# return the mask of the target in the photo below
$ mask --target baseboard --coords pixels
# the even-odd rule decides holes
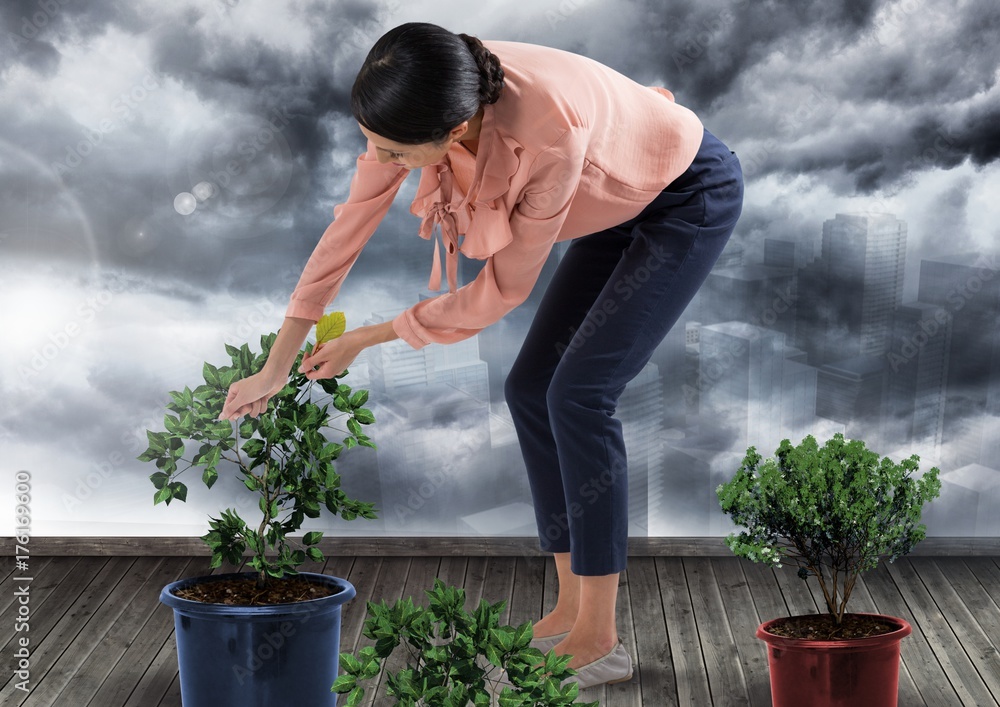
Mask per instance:
[[[327,557],[344,556],[543,556],[536,537],[388,536],[382,537],[328,537],[320,541],[319,548]],[[206,545],[197,537],[134,537],[32,536],[26,548],[29,555],[40,556],[197,556],[210,554]],[[629,540],[629,556],[732,556],[722,537],[636,537]],[[1000,556],[1000,537],[930,537],[918,544],[912,552],[912,556]],[[15,543],[13,537],[2,537],[0,541],[0,556],[15,556]]]

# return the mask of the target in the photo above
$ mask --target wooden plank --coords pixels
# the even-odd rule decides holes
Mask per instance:
[[[629,596],[633,625],[637,679],[640,684],[643,704],[667,707],[678,707],[676,679],[671,651],[671,644],[667,639],[668,629],[664,613],[664,600],[662,596],[654,558],[631,558],[628,563]]]
[[[59,659],[60,672],[72,670],[62,687],[50,680],[46,680],[46,690],[36,694],[39,700],[51,698],[65,704],[82,705],[88,704],[117,666],[121,664],[124,655],[148,620],[155,615],[160,603],[158,598],[163,586],[175,580],[188,565],[187,558],[140,558],[129,574],[125,576],[82,632]],[[83,660],[74,664],[73,660],[80,660],[73,653],[80,653]]]
[[[341,652],[350,652],[356,655],[360,648],[360,643],[365,622],[367,618],[367,602],[372,601],[378,602],[381,598],[374,598],[377,590],[377,581],[380,574],[382,559],[375,557],[355,558],[347,579],[355,586],[357,593],[355,599],[345,606],[342,611],[341,638]]]
[[[15,579],[20,579],[23,585],[23,577],[31,577],[31,604],[36,606],[35,591],[40,585],[46,569],[51,563],[54,558],[41,556],[30,558],[28,571],[19,570],[15,571],[15,557],[5,557],[0,568],[0,575],[3,579],[0,583],[0,615],[4,615],[15,603]],[[13,625],[13,620],[0,624],[5,627]]]
[[[31,631],[34,635],[31,647],[31,690],[28,694],[14,688],[13,679],[0,690],[0,704],[11,705],[23,705],[36,690],[40,689],[46,676],[67,644],[78,634],[94,611],[98,607],[120,578],[123,572],[135,562],[135,558],[107,558],[94,561],[84,557],[76,566],[76,570],[62,581],[46,602],[46,610],[32,615]]]
[[[174,620],[174,610],[162,604],[159,611],[166,612],[171,630],[150,664],[126,702],[126,707],[181,707],[181,696],[178,661],[175,635],[173,630]],[[244,562],[236,566],[225,563],[221,566],[205,572],[196,571],[184,577],[193,577],[231,573],[252,569]],[[211,559],[197,556],[190,559],[200,560]],[[205,566],[197,563],[195,567]]]
[[[729,556],[717,559],[633,558],[620,582],[618,612],[620,635],[636,659],[637,675],[631,683],[585,690],[581,700],[598,693],[602,706],[633,707],[639,704],[696,705],[724,704],[718,694],[735,695],[736,704],[760,705],[763,643],[753,638],[754,621],[813,609],[821,596],[813,580],[805,584],[790,572],[775,571]],[[194,576],[212,572],[168,560],[161,564],[159,580],[132,566],[133,558],[72,557],[33,560],[32,609],[32,633],[48,646],[48,661],[40,680],[32,673],[36,694],[11,705],[74,704],[84,707],[181,707],[172,612],[158,603],[159,588],[169,580],[167,566],[174,565],[173,575]],[[854,592],[849,609],[890,614],[909,620],[915,632],[901,643],[900,706],[997,705],[1000,665],[996,642],[1000,632],[1000,565],[995,557],[910,558],[864,575]],[[465,586],[471,603],[484,594],[493,602],[509,591],[508,624],[535,620],[555,605],[555,564],[535,557],[482,556],[467,559],[448,555],[439,562],[435,573],[450,585]],[[417,601],[434,580],[431,572],[412,572],[407,559],[370,557],[356,559],[341,554],[311,568],[350,579],[359,591],[357,612],[345,610],[341,648],[355,648],[364,617],[362,595],[379,597],[396,581],[399,593],[414,586]],[[723,673],[733,664],[721,664],[727,651],[735,651],[746,682],[746,701],[729,688]],[[731,634],[730,647],[708,635],[723,618]],[[406,572],[384,570],[382,562],[398,559]],[[707,700],[691,684],[691,677],[712,691]],[[12,602],[6,601],[0,620],[10,625]],[[126,571],[112,572],[114,565],[132,568],[130,580]],[[189,558],[207,569],[208,557]],[[654,669],[657,653],[665,665]],[[213,572],[232,572],[238,568],[224,567]],[[107,597],[91,607],[104,591]],[[541,606],[531,617],[530,606]]]
[[[965,564],[976,577],[985,591],[991,598],[996,606],[1000,606],[1000,566],[990,558],[981,558],[967,557],[963,559]]]
[[[865,584],[879,612],[901,618],[909,622],[913,630],[912,634],[900,643],[902,664],[912,679],[919,693],[919,699],[912,702],[917,705],[925,704],[931,707],[950,707],[963,703],[943,673],[943,669],[929,644],[921,626],[912,613],[887,569],[887,563],[883,562],[876,569],[866,573]]]
[[[990,635],[997,636],[996,631],[1000,625],[996,612],[986,610],[986,606],[994,604],[961,561],[949,563],[939,558],[916,558],[910,562],[952,629],[960,638],[961,646],[978,673],[977,677],[970,679],[984,683],[991,695],[1000,695],[1000,655]],[[952,570],[947,575],[939,563]],[[993,633],[988,633],[982,624],[988,625]],[[991,704],[982,701],[980,705]],[[980,614],[976,617],[974,610]]]
[[[42,677],[26,705],[39,705],[54,704],[75,673],[79,672],[105,636],[127,609],[149,576],[157,573],[162,563],[160,558],[114,558],[109,564],[109,572],[104,576],[98,576],[80,599],[53,629],[31,663]],[[81,702],[88,701],[99,685],[99,681],[95,683],[82,682],[79,694]],[[107,675],[114,663],[100,658],[96,669],[102,672],[101,679]],[[131,612],[126,619],[137,618],[145,607],[140,604],[139,613]],[[78,704],[72,700],[67,700],[65,704]],[[87,676],[81,676],[80,680],[85,681]]]
[[[946,676],[958,694],[961,704],[971,707],[984,707],[997,704],[983,682],[948,622],[942,615],[939,607],[913,567],[910,560],[904,558],[888,565],[888,571],[919,625]]]
[[[744,707],[749,700],[747,688],[735,639],[728,621],[718,582],[709,558],[684,558],[683,563],[689,586],[691,599],[712,696],[712,704],[718,707]]]
[[[123,654],[89,702],[78,703],[87,707],[122,707],[127,701],[165,641],[169,639],[173,630],[173,612],[159,602],[159,590],[154,586],[156,605],[152,608],[149,616],[129,641]],[[170,567],[176,562],[174,575],[166,579],[165,584],[182,578],[207,574],[209,569],[209,558],[167,558],[164,567]]]
[[[489,557],[481,596],[492,604],[504,600],[505,605],[500,615],[500,625],[509,624],[511,599],[513,592],[513,588],[515,569],[515,557]]]
[[[737,557],[727,558],[712,558],[711,563],[717,581],[723,607],[733,636],[733,640],[744,675],[747,694],[747,703],[752,707],[771,707],[771,698],[766,645],[755,636],[760,621],[741,562]]]
[[[510,625],[518,626],[525,622],[537,622],[542,616],[542,607],[544,587],[544,579],[546,559],[541,557],[518,557],[515,562],[514,570],[513,591],[510,601]]]
[[[776,573],[770,567],[744,559],[740,559],[740,564],[761,623],[774,619],[786,616],[790,616],[792,612],[788,606],[778,584]]]
[[[642,707],[643,703],[641,686],[637,660],[636,637],[634,627],[634,619],[632,613],[631,591],[628,568],[619,577],[619,589],[616,607],[616,621],[620,639],[633,660],[633,676],[630,681],[606,686],[605,698],[600,704],[606,707]],[[641,617],[641,622],[646,619]]]
[[[447,585],[465,588],[465,577],[468,564],[468,558],[464,557],[458,557],[446,556],[441,558],[438,573],[438,577]],[[466,601],[466,610],[471,611],[474,607],[470,605],[470,602],[467,594]]]
[[[785,564],[782,568],[772,569],[790,615],[806,615],[821,612],[826,613],[825,605],[821,608],[814,600],[807,582],[817,582],[816,578],[812,577],[805,581],[798,577],[796,568]]]
[[[462,537],[458,536],[422,537],[408,536],[350,536],[324,537],[318,546],[326,555],[363,556],[551,556],[539,550],[537,536]],[[210,551],[198,536],[182,537],[117,537],[93,536],[53,537],[31,538],[32,557],[84,555],[107,556],[210,556]],[[733,555],[721,537],[631,537],[628,543],[630,557],[728,557]],[[924,540],[913,549],[911,556],[1000,556],[1000,537],[932,537]],[[13,538],[0,538],[0,556],[12,556],[14,552]]]
[[[465,582],[467,601],[467,606],[477,607],[482,597],[486,581],[489,558],[484,556],[469,557],[468,560]]]
[[[4,594],[9,600],[0,615],[0,625],[10,630],[1,635],[9,635],[6,640],[0,638],[0,654],[7,655],[14,650],[14,642],[24,635],[23,631],[14,630],[21,605],[19,601],[15,602],[14,592],[22,589],[27,586],[29,593],[29,601],[30,615],[28,616],[29,650],[33,651],[35,645],[42,640],[62,609],[55,608],[49,613],[45,600],[55,593],[64,591],[62,584],[83,558],[46,558],[44,564],[38,562],[38,571],[34,572],[35,565],[33,561],[31,572],[32,580],[26,584],[13,582],[4,588]],[[105,560],[88,559],[87,566],[81,569],[86,572],[96,571],[96,567],[104,564]],[[4,680],[10,679],[11,675],[5,675]],[[25,576],[18,572],[17,577]]]
[[[711,705],[711,692],[687,581],[682,560],[678,558],[656,558],[655,563],[660,587],[664,613],[676,680],[678,704],[682,706]]]

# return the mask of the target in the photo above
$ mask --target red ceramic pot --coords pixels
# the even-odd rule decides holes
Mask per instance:
[[[769,633],[769,627],[785,619],[766,621],[757,628],[756,636],[767,643],[769,668],[773,707],[897,707],[900,640],[912,633],[912,626],[906,621],[896,617],[871,614],[855,614],[861,616],[874,616],[899,627],[892,632],[873,637],[835,641],[824,641],[786,638]]]

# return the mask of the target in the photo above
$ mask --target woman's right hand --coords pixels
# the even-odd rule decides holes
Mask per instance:
[[[238,380],[231,385],[222,411],[218,419],[235,420],[246,415],[256,417],[266,410],[269,400],[286,385],[287,378],[277,378],[265,369],[244,379]]]

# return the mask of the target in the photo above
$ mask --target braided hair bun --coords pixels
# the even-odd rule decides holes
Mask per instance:
[[[373,45],[352,87],[351,98],[352,113],[362,126],[381,137],[404,144],[440,143],[450,130],[473,117],[486,104],[496,103],[501,96],[504,84],[504,72],[497,56],[490,52],[477,37],[454,33],[431,23],[406,23],[390,30]]]
[[[493,104],[500,98],[504,84],[504,71],[497,56],[490,52],[477,37],[471,36],[460,32],[458,36],[465,41],[479,68],[480,74],[480,84],[479,99],[481,104]]]

